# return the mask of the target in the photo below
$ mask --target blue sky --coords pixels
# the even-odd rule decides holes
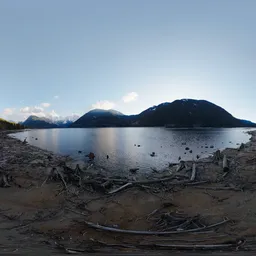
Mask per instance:
[[[43,0],[0,0],[0,89],[0,116],[15,121],[22,120],[30,114],[36,114],[43,116],[68,116],[75,113],[81,115],[94,107],[113,108],[127,114],[135,114],[153,105],[182,98],[206,99],[220,105],[237,117],[256,121],[255,107],[256,81],[256,0],[213,0],[93,0]]]

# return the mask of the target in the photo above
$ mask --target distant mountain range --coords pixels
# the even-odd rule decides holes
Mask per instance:
[[[73,122],[79,118],[79,116],[69,116],[65,118],[54,118],[52,119],[43,117],[39,117],[32,115],[34,116],[29,116],[22,124],[27,127],[30,128],[66,128],[70,126]]]
[[[115,110],[106,110],[98,109],[92,110],[87,113],[73,122],[71,120],[68,122],[50,120],[45,118],[40,118],[33,116],[29,117],[23,124],[27,127],[32,128],[47,128],[70,127],[77,127],[81,128],[90,127],[152,127],[159,127],[163,126],[170,127],[182,127],[186,128],[193,127],[256,127],[256,124],[246,120],[241,120],[234,117],[224,109],[210,102],[203,100],[183,99],[181,100],[176,100],[171,103],[166,102],[149,108],[137,115],[133,115],[127,116]]]

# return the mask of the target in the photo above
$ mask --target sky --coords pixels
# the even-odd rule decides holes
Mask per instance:
[[[112,0],[0,0],[0,117],[10,120],[21,121],[32,114],[49,117],[81,115],[94,108],[115,109],[126,114],[136,114],[154,105],[184,98],[203,99],[208,100],[224,108],[236,117],[250,120],[256,122],[256,25],[256,0],[250,0]]]

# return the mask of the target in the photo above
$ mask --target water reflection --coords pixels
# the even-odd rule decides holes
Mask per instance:
[[[97,128],[93,129],[61,129],[33,130],[11,135],[23,140],[26,136],[28,142],[33,145],[58,153],[72,156],[75,159],[86,160],[85,155],[90,152],[94,152],[96,156],[95,160],[97,164],[112,170],[125,171],[137,167],[144,171],[151,170],[151,167],[161,169],[167,166],[169,162],[177,162],[179,157],[185,160],[189,160],[196,159],[196,155],[204,156],[217,150],[227,147],[238,147],[238,144],[249,140],[249,135],[245,133],[248,129],[234,128],[236,129],[177,129],[155,128]],[[149,156],[153,152],[157,153],[155,157]],[[80,149],[83,153],[81,154],[77,153]],[[105,157],[109,154],[109,160]],[[38,140],[34,140],[37,136]]]

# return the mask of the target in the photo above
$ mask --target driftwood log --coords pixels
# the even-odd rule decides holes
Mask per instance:
[[[193,163],[192,168],[192,172],[191,176],[190,181],[194,181],[196,176],[196,165],[197,164]]]
[[[177,170],[176,171],[178,172],[185,168],[186,166],[185,167],[185,162],[184,161],[180,161],[179,165],[177,166]]]
[[[214,228],[224,224],[230,221],[229,219],[226,219],[221,222],[217,223],[207,226],[185,230],[167,231],[146,231],[132,230],[128,230],[104,226],[87,221],[84,221],[85,224],[90,227],[93,228],[101,230],[110,232],[127,234],[142,235],[160,235],[158,236],[181,234],[197,232]]]
[[[218,150],[214,153],[213,157],[213,161],[215,162],[219,162],[221,159],[221,154],[220,150]]]
[[[109,192],[108,194],[113,194],[125,189],[132,186],[132,183],[126,183],[126,184],[120,187]]]
[[[229,170],[227,157],[225,154],[223,157],[223,170],[224,172],[228,172]]]
[[[67,186],[66,182],[62,173],[59,169],[60,168],[57,168],[53,167],[50,172],[49,174],[42,184],[41,187],[50,179],[57,180],[61,180],[66,190],[67,190]]]

